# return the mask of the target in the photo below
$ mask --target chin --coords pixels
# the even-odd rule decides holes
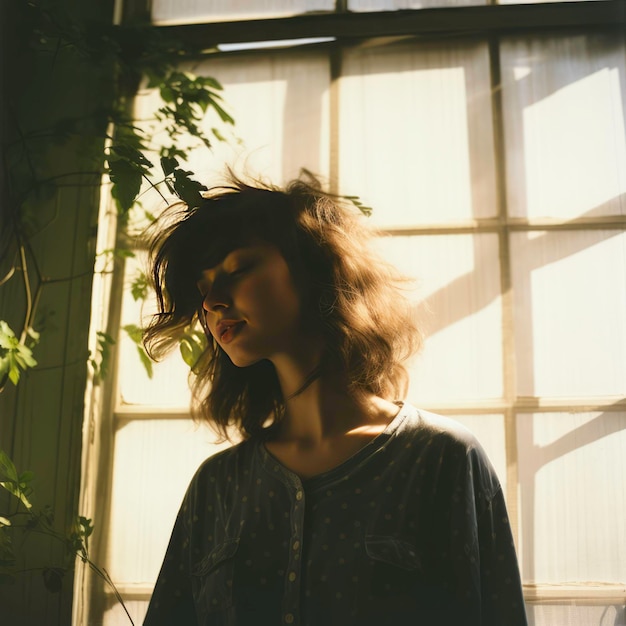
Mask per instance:
[[[228,355],[232,363],[237,367],[242,369],[245,368],[250,367],[266,359],[261,358],[257,358],[248,356],[240,355]]]

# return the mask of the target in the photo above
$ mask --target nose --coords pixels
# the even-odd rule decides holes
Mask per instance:
[[[202,303],[202,308],[207,312],[214,312],[226,308],[230,305],[230,297],[225,287],[222,283],[222,281],[216,280],[207,292]]]

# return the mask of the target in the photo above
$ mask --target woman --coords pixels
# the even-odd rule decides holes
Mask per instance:
[[[400,402],[407,383],[403,362],[421,343],[409,306],[401,293],[402,277],[369,250],[371,235],[355,207],[321,191],[316,179],[294,181],[285,189],[247,185],[233,178],[229,187],[214,189],[198,208],[180,210],[154,240],[152,257],[159,311],[146,333],[146,344],[156,357],[172,345],[178,333],[198,317],[205,330],[209,345],[195,369],[194,398],[196,415],[214,425],[221,433],[238,432],[243,442],[208,459],[196,473],[185,496],[145,620],[145,626],[274,625],[330,626],[399,624],[516,626],[526,624],[519,574],[502,491],[489,461],[473,436],[456,423]]]

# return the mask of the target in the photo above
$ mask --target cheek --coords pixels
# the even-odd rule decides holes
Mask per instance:
[[[269,317],[284,320],[287,318],[298,316],[300,312],[300,299],[290,280],[286,279],[276,279],[269,278],[252,286],[251,285],[248,295],[251,301],[255,303],[255,307],[257,311]]]

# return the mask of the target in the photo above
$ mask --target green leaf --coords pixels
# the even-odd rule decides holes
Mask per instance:
[[[32,345],[36,344],[40,339],[40,333],[36,331],[31,327],[30,326],[27,330],[27,335],[32,339],[34,343]]]
[[[131,292],[132,296],[135,301],[141,300],[145,300],[147,297],[150,284],[148,278],[144,272],[138,272],[134,278],[131,284]]]
[[[180,340],[180,351],[184,362],[193,370],[197,364],[200,358],[206,349],[207,345],[206,336],[203,332],[190,329],[186,331]]]
[[[210,77],[198,77],[195,79],[203,85],[203,86],[212,88],[218,90],[223,90],[223,86],[221,85],[217,79]]]
[[[225,123],[229,124],[234,125],[235,121],[215,100],[214,97],[211,102],[211,105],[218,114],[221,120]]]
[[[136,344],[139,357],[142,364],[150,380],[153,376],[153,365],[152,361],[146,352],[142,342],[143,330],[138,326],[134,324],[128,324],[123,327],[123,329],[128,335],[131,340]]]
[[[34,477],[34,472],[28,470],[23,472],[19,475],[18,482],[21,484],[26,484],[30,482],[31,482]]]
[[[152,162],[148,160],[142,152],[134,146],[126,144],[119,144],[111,146],[111,151],[122,159],[138,166],[138,168],[152,168],[153,166]]]
[[[25,370],[29,367],[33,367],[37,365],[36,360],[32,356],[32,351],[26,346],[20,343],[15,350],[15,358],[20,367]]]
[[[97,331],[97,342],[96,355],[88,360],[93,369],[94,381],[95,384],[99,384],[104,378],[107,375],[111,356],[111,346],[115,344],[115,340],[109,335],[101,331]]]
[[[367,217],[370,217],[373,211],[371,207],[363,205],[358,196],[352,196],[346,195],[341,197],[349,201],[357,208]]]
[[[172,88],[168,86],[163,86],[160,90],[160,94],[161,98],[164,102],[171,103],[175,101],[175,97],[174,92]]]
[[[143,331],[140,327],[134,324],[128,324],[123,327],[123,330],[127,333],[130,338],[135,344],[139,344],[142,340]]]
[[[88,518],[82,517],[84,516],[79,516],[78,521],[79,525],[81,528],[82,535],[85,537],[90,537],[93,532],[94,528],[92,520]]]
[[[178,160],[174,157],[170,156],[162,156],[160,159],[162,169],[165,176],[172,174],[179,164]]]
[[[100,252],[95,256],[110,256],[123,259],[128,258],[135,258],[135,253],[131,250],[123,248],[109,248]]]
[[[226,139],[220,132],[217,128],[211,128],[211,131],[214,136],[218,141],[224,142],[227,140]]]
[[[17,470],[14,464],[10,458],[7,453],[0,449],[0,472],[3,476],[12,481],[15,482],[19,481]]]
[[[7,364],[7,369],[9,379],[16,387],[18,383],[20,378],[20,372],[19,365],[13,353],[9,353],[6,360]],[[0,368],[0,373],[2,372],[4,368]]]
[[[141,362],[143,365],[148,377],[151,379],[153,378],[153,365],[152,361],[148,355],[143,347],[138,345],[137,349]]]
[[[201,191],[207,191],[206,186],[190,178],[192,172],[176,169],[174,175],[173,187],[176,194],[189,208],[193,208],[199,205],[202,201]]]
[[[0,482],[0,486],[4,487],[6,490],[19,500],[20,500],[25,507],[30,510],[32,507],[32,505],[18,483],[13,481],[4,481]]]
[[[3,348],[7,350],[11,350],[15,348],[19,343],[13,331],[9,326],[4,320],[0,320],[0,348]]]
[[[125,214],[133,205],[140,191],[142,179],[142,172],[126,160],[108,160],[109,170],[109,176],[112,183],[112,188],[111,193],[116,201],[121,214]]]
[[[65,570],[63,568],[55,567],[47,567],[43,569],[42,575],[46,589],[52,593],[59,593],[62,589],[63,578],[65,574]]]

